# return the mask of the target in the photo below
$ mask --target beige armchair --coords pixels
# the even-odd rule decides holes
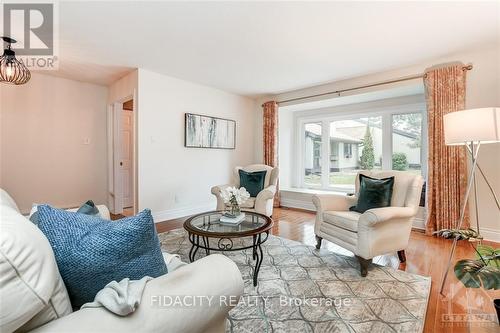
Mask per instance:
[[[355,196],[332,194],[313,195],[313,202],[317,211],[315,225],[315,233],[317,241],[316,249],[320,249],[322,238],[330,241],[354,253],[360,264],[361,276],[366,276],[369,265],[373,257],[397,251],[400,262],[406,261],[404,250],[407,247],[412,226],[412,222],[418,209],[423,182],[422,176],[400,171],[363,171],[362,174],[376,178],[395,177],[392,198],[390,207],[371,209],[361,214],[354,211],[349,211],[349,207],[356,204],[359,191],[359,173],[355,180]]]
[[[217,210],[225,210],[226,206],[220,194],[224,188],[232,186],[239,188],[240,186],[239,170],[241,169],[247,172],[267,171],[264,183],[264,189],[255,197],[251,197],[241,206],[242,210],[253,211],[263,214],[267,216],[271,216],[273,212],[273,204],[279,172],[278,168],[260,164],[255,164],[244,167],[236,167],[233,172],[233,182],[229,184],[215,186],[211,189],[211,193],[214,194],[217,199]]]

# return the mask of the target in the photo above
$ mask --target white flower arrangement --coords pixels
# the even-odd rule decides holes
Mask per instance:
[[[250,195],[247,190],[243,187],[239,188],[239,189],[235,187],[226,187],[228,188],[224,188],[221,192],[221,196],[224,202],[224,203],[232,205],[232,206],[237,205],[238,207],[242,205],[250,196]]]

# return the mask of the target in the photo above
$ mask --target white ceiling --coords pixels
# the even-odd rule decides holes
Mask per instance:
[[[499,42],[499,2],[357,2],[182,2],[116,2],[65,2],[60,4],[60,72],[55,75],[102,84],[109,84],[133,68],[142,68],[248,96],[271,94],[337,80],[411,65],[483,44]]]

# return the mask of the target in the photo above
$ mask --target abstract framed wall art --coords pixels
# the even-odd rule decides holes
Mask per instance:
[[[196,114],[186,113],[185,116],[185,147],[192,148],[204,148],[227,149],[235,149],[236,139],[236,122],[233,120]]]

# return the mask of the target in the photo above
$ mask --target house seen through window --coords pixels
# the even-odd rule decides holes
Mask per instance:
[[[349,192],[353,190],[356,174],[361,170],[391,169],[418,173],[422,173],[423,135],[422,130],[423,112],[406,113],[392,112],[387,112],[376,115],[365,117],[343,117],[344,119],[334,120],[324,119],[320,121],[308,122],[303,123],[304,134],[302,143],[304,148],[303,159],[303,186],[308,187],[340,190]],[[323,142],[327,137],[329,142]],[[328,136],[322,134],[328,132]]]
[[[305,125],[305,171],[305,176],[304,180],[306,185],[321,185],[321,176],[322,170],[321,166],[322,146],[322,128],[321,123],[310,123]]]

